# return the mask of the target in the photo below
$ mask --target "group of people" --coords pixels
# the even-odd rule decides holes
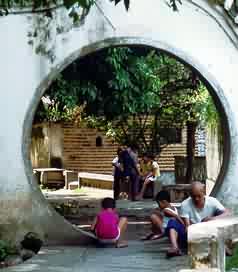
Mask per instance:
[[[166,191],[160,191],[156,197],[156,202],[158,203],[159,209],[155,210],[150,217],[152,225],[152,232],[143,238],[143,240],[151,240],[158,239],[164,236],[168,236],[171,246],[167,253],[168,257],[178,256],[182,255],[183,251],[187,251],[187,235],[188,227],[193,224],[215,220],[229,215],[230,211],[227,209],[214,197],[206,196],[205,191],[205,185],[200,182],[193,182],[191,188],[190,197],[186,199],[181,203],[180,212],[170,203],[170,194]]]
[[[150,233],[140,240],[153,240],[168,236],[170,243],[170,247],[167,253],[167,257],[180,256],[187,247],[187,235],[188,227],[192,224],[214,220],[230,215],[230,211],[227,209],[215,198],[205,195],[205,185],[199,182],[192,182],[190,197],[183,201],[179,212],[171,203],[169,193],[164,190],[159,191],[155,199],[158,205],[158,209],[155,210],[150,217],[152,229]],[[95,234],[98,240],[102,243],[112,243],[116,245],[116,247],[122,247],[127,246],[127,242],[122,239],[127,227],[127,219],[124,217],[119,219],[119,217],[116,211],[116,203],[115,199],[109,198],[105,198],[102,202],[102,209],[95,219],[91,227],[91,229]]]
[[[140,161],[139,162],[138,155],[138,150],[136,145],[130,145],[125,148],[118,148],[117,152],[117,156],[112,162],[114,169],[114,199],[118,200],[121,190],[121,184],[127,180],[130,187],[128,191],[129,197],[132,201],[141,200],[143,197],[148,185],[155,182],[159,182],[160,171],[159,166],[155,159],[153,155],[149,153],[144,153]]]

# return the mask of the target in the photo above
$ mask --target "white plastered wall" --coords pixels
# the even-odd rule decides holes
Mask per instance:
[[[0,116],[0,204],[1,208],[0,217],[0,230],[7,235],[12,241],[20,240],[27,231],[34,231],[38,233],[49,243],[71,243],[75,241],[84,241],[83,236],[61,217],[54,212],[47,204],[33,180],[31,166],[27,155],[30,136],[31,121],[38,102],[46,87],[60,70],[79,57],[103,47],[122,44],[137,44],[146,45],[162,49],[175,55],[193,66],[209,81],[223,105],[229,121],[230,135],[229,139],[231,148],[224,180],[217,195],[226,205],[235,207],[237,203],[238,181],[238,100],[236,88],[238,66],[237,39],[234,29],[228,26],[226,18],[221,14],[202,1],[192,2],[183,1],[183,5],[179,7],[180,11],[175,13],[168,7],[164,1],[151,0],[148,5],[148,0],[131,0],[131,10],[127,13],[121,4],[115,8],[108,0],[97,1],[103,12],[103,15],[98,8],[92,9],[82,27],[72,30],[66,36],[57,38],[56,54],[57,58],[51,65],[46,58],[35,54],[34,50],[28,43],[27,33],[29,28],[29,21],[25,15],[10,15],[0,19],[0,32],[1,36],[0,49],[0,76],[1,82],[0,93],[1,97]],[[225,200],[229,199],[229,203]]]

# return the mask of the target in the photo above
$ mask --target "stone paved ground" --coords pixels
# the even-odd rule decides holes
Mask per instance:
[[[147,231],[149,226],[147,219],[152,209],[156,207],[156,203],[152,200],[148,200],[140,202],[132,202],[124,200],[117,201],[117,207],[120,214],[128,216],[129,220],[129,229],[128,233],[129,247],[124,249],[106,248],[98,248],[94,246],[82,247],[51,247],[43,248],[38,255],[21,265],[7,269],[3,269],[3,271],[26,272],[36,271],[37,272],[72,272],[76,271],[91,272],[112,272],[123,271],[121,272],[147,271],[166,272],[171,271],[176,272],[183,268],[188,268],[188,256],[183,256],[170,259],[165,259],[165,253],[168,247],[166,240],[160,241],[148,242],[144,243],[139,241],[139,237]],[[77,203],[79,213],[74,217],[68,217],[70,221],[86,230],[93,216],[97,213],[100,208],[100,203],[101,199],[108,196],[112,198],[112,191],[84,187],[77,193],[67,190],[60,190],[53,192],[43,192],[50,203]],[[238,272],[238,269],[233,269],[229,272]]]
[[[165,253],[168,248],[168,241],[165,239],[146,243],[139,241],[139,237],[147,231],[149,227],[148,223],[141,220],[134,216],[129,218],[130,222],[128,228],[127,236],[129,247],[120,249],[112,248],[99,248],[95,246],[81,247],[52,247],[42,248],[39,254],[21,265],[3,270],[3,271],[26,272],[36,271],[37,272],[74,272],[78,271],[87,272],[132,272],[136,271],[167,272],[169,271],[176,272],[183,268],[188,268],[188,256],[183,256],[170,259],[165,259]],[[81,209],[87,215],[93,215],[98,211],[100,199],[106,196],[111,196],[113,192],[106,190],[97,190],[86,188],[78,194],[73,195],[67,191],[60,191],[52,193],[47,193],[47,198],[51,201],[66,201],[73,198],[80,202]],[[119,201],[118,206],[122,213],[128,212],[132,215],[148,215],[155,204],[152,201],[140,202]],[[79,225],[88,224],[90,223],[79,220]]]
[[[106,190],[84,187],[78,193],[68,190],[61,190],[50,192],[44,191],[43,193],[50,203],[54,204],[59,203],[57,204],[66,203],[64,204],[71,203],[75,208],[75,216],[80,215],[80,217],[91,217],[95,215],[99,211],[100,207],[100,202],[102,198],[107,197],[112,197],[112,190]],[[127,200],[121,200],[117,201],[117,209],[120,214],[126,216],[132,216],[140,218],[148,216],[150,214],[151,210],[157,207],[156,203],[150,199],[148,200],[140,201],[136,202],[132,202]]]
[[[78,271],[87,272],[133,272],[137,271],[166,272],[175,272],[185,268],[189,268],[188,260],[188,256],[177,257],[170,259],[165,259],[165,253],[169,245],[166,239],[146,243],[139,241],[139,237],[148,231],[149,226],[148,221],[144,220],[156,205],[152,200],[148,200],[141,202],[133,202],[122,200],[117,203],[118,209],[120,213],[129,217],[129,224],[127,236],[129,247],[124,249],[106,248],[97,248],[96,246],[80,247],[73,246],[73,247],[66,246],[62,247],[50,247],[42,248],[38,255],[18,266],[2,270],[2,271],[27,272],[74,272]],[[96,214],[100,206],[101,197],[112,196],[112,191],[89,188],[84,188],[78,193],[74,193],[69,191],[61,190],[53,192],[43,192],[50,202],[58,202],[64,203],[72,200],[78,202],[80,212],[80,216],[70,220],[75,224],[80,225],[81,228],[86,229],[90,223],[91,217]],[[238,272],[238,269],[233,269],[229,272]]]
[[[112,197],[113,195],[113,191],[111,190],[101,189],[89,187],[81,187],[79,191],[75,190],[67,190],[63,189],[57,190],[42,190],[43,193],[46,197],[58,199],[62,199],[62,197],[80,197],[86,201],[90,199],[99,199],[106,197]]]
[[[187,256],[177,257],[169,260],[164,257],[164,252],[167,247],[166,243],[157,244],[153,243],[144,244],[138,241],[130,241],[128,248],[118,249],[114,248],[78,247],[53,247],[43,248],[38,255],[34,257],[30,260],[18,266],[2,270],[2,271],[27,272],[35,271],[36,272],[74,272],[78,271],[87,272],[133,272],[137,271],[166,272],[171,271],[176,272],[183,268],[188,268]]]

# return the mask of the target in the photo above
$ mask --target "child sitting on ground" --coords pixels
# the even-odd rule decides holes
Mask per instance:
[[[119,248],[127,246],[127,242],[121,240],[122,236],[125,232],[127,227],[127,218],[123,217],[119,219],[119,217],[115,209],[116,203],[114,199],[108,197],[103,199],[101,204],[102,208],[102,209],[94,220],[93,224],[91,225],[91,229],[95,234],[99,242],[103,244],[115,244],[115,246]]]
[[[156,209],[153,213],[150,218],[152,225],[152,232],[146,236],[141,239],[144,240],[153,240],[161,238],[164,236],[168,236],[167,230],[167,226],[170,219],[175,219],[184,224],[182,219],[181,218],[178,214],[176,207],[173,207],[170,202],[170,196],[169,192],[163,190],[157,193],[155,200],[159,206],[159,209]]]

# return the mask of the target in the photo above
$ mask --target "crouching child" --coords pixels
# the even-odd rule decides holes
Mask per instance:
[[[102,200],[101,204],[102,208],[94,220],[93,224],[91,225],[91,229],[95,234],[99,242],[103,244],[113,244],[117,247],[119,248],[128,246],[127,242],[124,240],[122,240],[123,235],[124,235],[127,228],[127,218],[124,217],[120,218],[119,217],[116,211],[116,203],[114,199],[112,198],[107,197]]]
[[[156,209],[152,214],[150,218],[152,226],[152,232],[146,236],[141,239],[144,240],[154,240],[159,239],[165,236],[167,236],[170,240],[173,250],[170,249],[167,253],[168,257],[176,256],[180,256],[182,254],[178,246],[174,246],[174,241],[171,241],[170,236],[170,232],[174,230],[174,227],[179,232],[179,236],[185,238],[181,240],[181,244],[186,243],[186,232],[184,222],[178,213],[176,207],[172,206],[169,192],[162,190],[157,194],[155,199],[160,209]]]

